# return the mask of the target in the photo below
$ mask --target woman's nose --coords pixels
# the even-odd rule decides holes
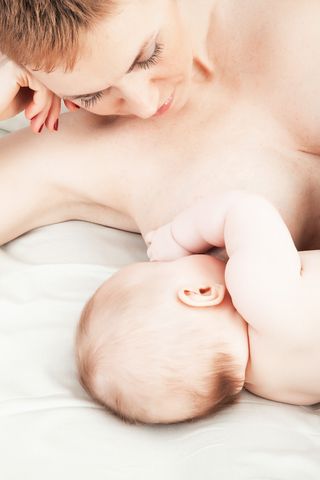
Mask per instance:
[[[153,84],[150,80],[138,78],[128,75],[127,78],[123,79],[117,86],[120,98],[124,100],[126,108],[132,114],[144,119],[153,116],[157,111],[159,107],[159,91],[156,85]]]

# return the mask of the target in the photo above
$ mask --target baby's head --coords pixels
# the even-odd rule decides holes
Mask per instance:
[[[77,337],[78,364],[81,381],[91,396],[124,419],[133,422],[156,423],[170,423],[183,421],[207,415],[234,401],[243,387],[248,354],[247,325],[236,311],[224,286],[224,263],[207,255],[194,255],[166,263],[138,263],[122,269],[102,285],[85,307],[80,322]]]

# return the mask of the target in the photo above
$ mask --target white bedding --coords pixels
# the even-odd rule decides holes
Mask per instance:
[[[320,480],[320,409],[289,406],[267,401],[244,392],[239,403],[213,417],[194,423],[168,427],[150,427],[126,425],[92,402],[78,384],[73,356],[73,342],[75,327],[84,303],[101,283],[118,268],[133,261],[146,259],[144,245],[139,236],[81,222],[69,222],[38,229],[0,248],[0,480],[81,479],[108,480],[212,480],[310,480]],[[9,124],[0,125],[8,130],[16,127],[17,118]]]

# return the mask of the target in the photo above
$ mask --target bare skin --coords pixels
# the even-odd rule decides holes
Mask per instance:
[[[201,294],[201,284],[194,283],[192,272],[201,269],[195,264],[200,261],[204,277],[217,261],[211,257],[198,255],[185,258],[185,262],[192,261],[188,274],[184,272],[185,283],[191,290],[192,294],[181,298],[184,304],[192,307],[215,306],[211,309],[213,330],[218,331],[222,324],[221,319],[215,320],[216,304],[231,321],[233,328],[238,323],[238,331],[229,332],[226,326],[226,340],[237,352],[237,361],[246,368],[245,385],[248,390],[268,399],[302,405],[314,404],[320,401],[319,348],[320,335],[319,320],[320,306],[318,288],[320,278],[320,251],[298,252],[285,225],[275,209],[261,197],[237,191],[202,199],[190,208],[178,215],[172,222],[149,234],[147,239],[151,244],[148,251],[150,257],[155,260],[171,260],[188,255],[192,252],[199,253],[207,251],[210,246],[225,246],[229,256],[223,276],[223,280],[232,299],[233,314],[228,310],[230,306],[216,290],[215,284],[222,281],[217,274],[212,274],[212,299],[208,293]],[[167,273],[165,290],[176,289],[174,272],[180,265],[172,263],[171,271]],[[247,334],[245,338],[240,328],[242,321],[234,315],[237,311],[247,323]],[[145,279],[146,285],[156,284],[157,277],[156,270]],[[239,356],[240,345],[249,346],[246,358]],[[197,313],[200,320],[202,312],[199,307]],[[204,266],[207,260],[207,272]],[[137,270],[134,275],[139,278]]]
[[[89,301],[80,320],[77,338],[78,365],[82,381],[90,394],[122,417],[149,423],[171,423],[201,416],[211,407],[217,406],[228,389],[221,389],[217,372],[223,372],[226,367],[225,361],[219,354],[230,355],[234,378],[226,380],[234,395],[243,388],[270,400],[301,405],[311,405],[320,401],[319,345],[320,339],[319,310],[320,251],[298,252],[280,215],[265,198],[238,190],[202,198],[189,208],[181,212],[169,223],[146,235],[149,258],[154,262],[140,262],[123,268],[103,284]],[[225,264],[213,256],[196,254],[207,252],[212,246],[225,247],[229,258]],[[217,387],[212,396],[212,383]]]
[[[216,2],[206,42],[202,44],[213,67],[211,74],[204,62],[195,61],[188,102],[177,112],[174,108],[163,115],[145,120],[130,117],[114,120],[81,112],[63,115],[59,136],[46,132],[36,138],[28,131],[21,131],[1,140],[0,163],[0,189],[2,226],[0,240],[2,244],[35,227],[70,219],[81,219],[144,234],[164,223],[201,196],[236,188],[248,190],[264,195],[277,207],[286,222],[299,250],[319,248],[320,224],[318,212],[320,167],[320,64],[313,59],[319,58],[320,32],[318,26],[320,11],[318,2],[296,2],[294,9],[290,1],[269,3],[262,0],[254,3],[247,1]],[[205,32],[200,32],[197,38],[206,38]]]

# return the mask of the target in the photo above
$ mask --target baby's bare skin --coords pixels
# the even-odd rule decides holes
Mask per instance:
[[[239,332],[229,336],[229,341],[234,347],[249,342],[249,352],[246,366],[245,385],[248,390],[268,399],[303,405],[313,404],[320,401],[319,345],[320,339],[320,303],[319,299],[320,261],[320,251],[297,252],[287,228],[276,210],[261,197],[237,191],[202,199],[190,208],[179,214],[172,222],[149,234],[146,239],[151,243],[148,253],[153,260],[173,260],[194,253],[203,253],[213,246],[226,248],[229,258],[226,265],[224,282],[231,296],[233,307],[247,323],[247,340]],[[239,321],[224,303],[220,300],[217,304],[234,323]],[[195,283],[190,272],[185,282],[196,291],[200,286]],[[212,275],[211,285],[222,281]],[[177,264],[172,266],[170,277],[174,278],[174,268],[179,269]],[[195,271],[197,258],[202,260],[198,255],[192,265]],[[193,308],[198,305],[194,299],[190,304]],[[207,255],[209,273],[211,259]],[[212,308],[213,320],[216,307]],[[197,312],[200,320],[202,311]],[[174,288],[168,281],[168,288]]]
[[[319,248],[320,228],[318,209],[319,201],[320,155],[320,64],[314,60],[320,55],[320,32],[318,28],[320,9],[318,2],[296,2],[294,10],[291,2],[240,2],[217,2],[208,38],[209,59],[213,67],[213,74],[205,77],[198,63],[194,67],[194,81],[189,102],[179,113],[169,112],[161,117],[144,120],[128,118],[111,121],[82,112],[65,115],[61,123],[61,133],[53,137],[48,133],[35,138],[26,130],[1,140],[0,167],[0,197],[3,208],[0,240],[2,244],[35,227],[70,219],[82,219],[127,230],[146,232],[166,222],[200,196],[236,188],[246,189],[264,195],[278,208],[289,228],[299,250]]]
[[[198,417],[220,407],[226,399],[238,394],[243,387],[256,394],[272,400],[301,405],[311,405],[320,401],[319,345],[320,339],[319,311],[320,251],[298,252],[286,226],[276,209],[262,197],[238,190],[203,198],[179,214],[169,223],[146,235],[149,257],[153,262],[136,263],[120,270],[100,287],[85,307],[79,326],[77,338],[78,365],[83,384],[92,396],[121,416],[132,420],[150,423],[170,423]],[[225,264],[211,255],[198,255],[213,247],[225,247],[229,258]],[[232,376],[227,375],[222,389],[219,375],[231,366]],[[230,355],[228,363],[221,355]]]

